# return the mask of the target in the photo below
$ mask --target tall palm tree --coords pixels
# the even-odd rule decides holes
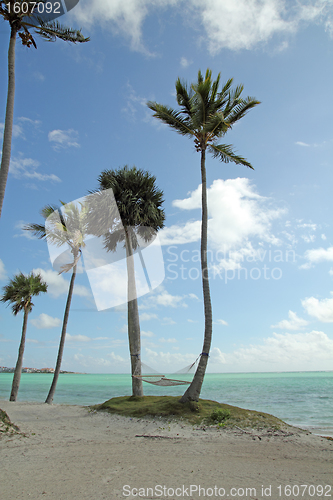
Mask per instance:
[[[101,210],[101,203],[99,203],[99,210],[94,210],[94,205],[99,198],[93,197],[89,218],[89,232],[93,234],[96,227],[105,227],[104,239],[105,247],[108,251],[115,251],[118,243],[125,243],[128,284],[127,292],[128,296],[128,329],[129,347],[131,360],[132,390],[133,396],[142,396],[143,392],[141,376],[141,353],[140,330],[133,252],[137,249],[140,255],[140,247],[139,240],[147,243],[155,237],[158,230],[164,226],[165,214],[162,208],[163,201],[163,192],[157,188],[155,176],[135,167],[130,168],[126,166],[117,170],[104,170],[98,178],[100,185],[100,195],[103,200],[103,191],[112,189],[115,201],[117,207],[105,207]]]
[[[56,365],[51,386],[47,397],[45,403],[51,404],[53,400],[60,371],[65,341],[71,303],[73,293],[78,261],[81,255],[81,248],[85,246],[84,241],[87,229],[87,208],[82,204],[79,206],[73,203],[66,204],[62,202],[63,208],[63,213],[54,206],[48,205],[41,210],[41,214],[45,220],[45,224],[29,224],[24,227],[25,230],[29,230],[40,239],[47,239],[49,244],[50,243],[58,247],[68,245],[73,256],[73,262],[61,266],[59,273],[72,271],[64,315]]]
[[[201,243],[201,268],[204,304],[205,326],[203,348],[199,363],[192,382],[181,399],[182,403],[190,400],[198,401],[207,365],[212,336],[212,311],[209,284],[207,256],[207,235],[208,219],[206,173],[206,167],[205,163],[207,150],[216,158],[225,163],[232,162],[253,168],[247,160],[235,154],[231,145],[216,143],[239,120],[252,108],[260,102],[251,97],[242,98],[243,85],[238,85],[235,89],[231,88],[233,79],[229,79],[219,93],[220,72],[215,81],[212,81],[212,71],[207,68],[205,78],[199,69],[197,81],[189,86],[178,78],[176,82],[176,96],[179,110],[150,101],[146,104],[154,112],[153,116],[165,123],[182,135],[187,136],[194,140],[196,151],[201,154],[202,208]]]
[[[9,284],[3,287],[4,293],[0,300],[12,304],[12,311],[15,316],[22,310],[24,314],[22,332],[17,361],[15,368],[10,397],[10,401],[16,401],[19,388],[23,362],[28,316],[34,305],[32,301],[32,297],[47,292],[47,284],[42,279],[41,275],[32,273],[26,277],[22,272],[14,276],[14,278],[10,280]]]
[[[38,8],[40,4],[44,4],[44,1],[14,0],[0,0],[0,14],[4,20],[9,22],[11,32],[8,53],[8,83],[7,100],[1,162],[0,173],[0,218],[1,215],[6,186],[10,163],[14,109],[15,85],[15,49],[17,34],[20,36],[22,44],[28,47],[32,45],[37,48],[32,32],[49,41],[54,41],[58,38],[73,43],[81,43],[89,41],[89,38],[84,38],[80,31],[74,29],[61,26],[57,21],[47,22],[38,17]]]

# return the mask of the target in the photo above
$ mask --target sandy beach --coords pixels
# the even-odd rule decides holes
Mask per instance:
[[[279,432],[232,430],[225,430],[214,427],[204,429],[187,425],[176,424],[157,419],[133,419],[102,413],[91,412],[86,407],[76,406],[0,401],[0,406],[25,435],[3,436],[0,441],[0,500],[34,499],[53,500],[92,500],[129,498],[163,499],[234,498],[269,499],[294,498],[333,498],[333,441],[289,427]]]

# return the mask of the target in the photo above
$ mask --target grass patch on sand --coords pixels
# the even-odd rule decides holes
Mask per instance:
[[[0,438],[4,436],[10,436],[16,434],[21,434],[19,429],[16,425],[12,423],[6,412],[0,409]]]
[[[159,396],[127,397],[113,398],[101,404],[90,407],[98,411],[106,411],[111,413],[129,417],[143,418],[147,416],[155,418],[164,418],[170,420],[179,420],[194,425],[217,425],[221,427],[235,427],[248,428],[260,430],[266,429],[283,430],[291,427],[281,420],[269,414],[264,413],[232,406],[214,401],[201,399],[199,402],[190,402],[183,404],[179,402],[179,397],[165,396]]]

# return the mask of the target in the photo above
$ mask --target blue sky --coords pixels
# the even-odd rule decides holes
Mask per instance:
[[[48,43],[36,37],[38,49],[23,47],[17,42],[15,116],[11,166],[1,221],[0,272],[1,288],[18,270],[27,273],[38,269],[49,284],[49,293],[36,299],[28,326],[24,366],[54,367],[70,275],[58,275],[51,265],[46,244],[21,231],[25,223],[42,221],[38,211],[47,204],[78,199],[97,187],[97,176],[105,169],[135,165],[154,174],[165,197],[166,227],[160,232],[165,266],[165,279],[159,288],[139,299],[142,336],[142,360],[147,364],[170,373],[191,363],[201,351],[203,338],[203,307],[198,255],[200,241],[200,157],[190,141],[157,122],[145,104],[149,99],[176,107],[174,84],[178,76],[190,82],[195,80],[198,70],[212,69],[214,79],[220,71],[222,82],[233,76],[235,85],[244,83],[244,93],[262,101],[221,141],[234,145],[236,151],[250,161],[255,170],[207,158],[207,175],[209,203],[209,244],[214,327],[209,372],[333,370],[333,293],[332,168],[333,0],[281,1],[157,0],[80,0],[79,5],[59,21],[80,28],[92,41],[76,47],[62,42]],[[62,369],[95,373],[127,373],[129,369],[126,305],[98,312],[86,273],[78,275],[71,311]],[[15,366],[23,317],[13,317],[9,307],[0,306],[0,365]],[[9,29],[4,22],[0,26],[1,102],[0,133],[4,125]]]

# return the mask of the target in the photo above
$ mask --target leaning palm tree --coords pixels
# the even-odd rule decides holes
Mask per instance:
[[[10,163],[14,109],[15,85],[15,49],[17,34],[20,36],[22,44],[28,47],[33,46],[37,48],[32,32],[49,41],[54,41],[58,38],[73,43],[80,43],[89,41],[89,38],[84,38],[80,31],[74,29],[61,26],[57,21],[47,22],[38,17],[39,7],[41,4],[44,8],[44,0],[40,1],[18,0],[0,0],[0,14],[4,20],[9,22],[11,32],[8,53],[8,82],[7,101],[3,139],[2,154],[0,172],[0,218],[1,215],[6,186]]]
[[[178,78],[176,82],[176,96],[179,110],[150,101],[146,105],[155,112],[153,116],[165,123],[182,135],[187,136],[194,140],[196,151],[201,154],[202,208],[201,243],[201,269],[203,289],[205,323],[204,340],[202,352],[199,363],[192,382],[181,399],[181,403],[191,400],[198,401],[207,365],[212,336],[212,311],[209,284],[207,257],[207,235],[208,219],[206,173],[205,163],[207,150],[216,158],[225,163],[232,162],[253,168],[247,160],[235,154],[231,145],[216,143],[239,120],[252,108],[260,102],[251,97],[242,98],[243,85],[239,85],[235,89],[231,88],[233,79],[229,79],[219,93],[220,73],[215,81],[212,81],[212,71],[207,68],[205,78],[199,70],[197,82],[193,83],[189,86]]]
[[[10,397],[10,401],[16,401],[19,388],[23,362],[28,316],[34,305],[32,301],[32,297],[47,292],[47,284],[42,279],[41,275],[32,273],[27,276],[22,273],[19,273],[10,280],[9,284],[3,287],[4,293],[0,300],[5,303],[6,302],[11,303],[13,314],[16,316],[20,311],[24,312],[22,332],[17,361],[15,368]]]
[[[85,246],[84,240],[87,228],[87,208],[82,204],[79,206],[73,203],[66,204],[62,202],[63,208],[63,213],[55,206],[48,205],[41,210],[41,214],[45,220],[45,224],[29,224],[24,227],[25,230],[29,230],[40,239],[47,239],[48,243],[57,247],[68,245],[73,258],[73,262],[62,265],[59,273],[72,271],[64,315],[56,365],[51,386],[47,397],[45,403],[51,404],[53,400],[60,371],[65,341],[71,303],[73,293],[78,261],[81,255],[81,248]]]
[[[128,329],[129,347],[131,360],[132,390],[133,396],[143,396],[141,373],[141,353],[140,328],[134,264],[134,253],[136,249],[141,257],[140,248],[153,240],[159,230],[164,226],[165,215],[162,207],[163,201],[163,192],[157,188],[155,176],[135,167],[130,168],[126,166],[117,170],[104,170],[98,178],[100,185],[100,192],[95,194],[91,199],[91,204],[88,222],[88,233],[96,234],[96,228],[98,228],[98,235],[101,235],[100,227],[104,228],[104,242],[106,251],[115,251],[119,243],[123,243],[126,251],[127,277]],[[112,190],[114,197],[114,206],[103,206],[103,194],[106,190]],[[97,198],[99,193],[102,202]],[[96,211],[96,202],[98,207]]]

